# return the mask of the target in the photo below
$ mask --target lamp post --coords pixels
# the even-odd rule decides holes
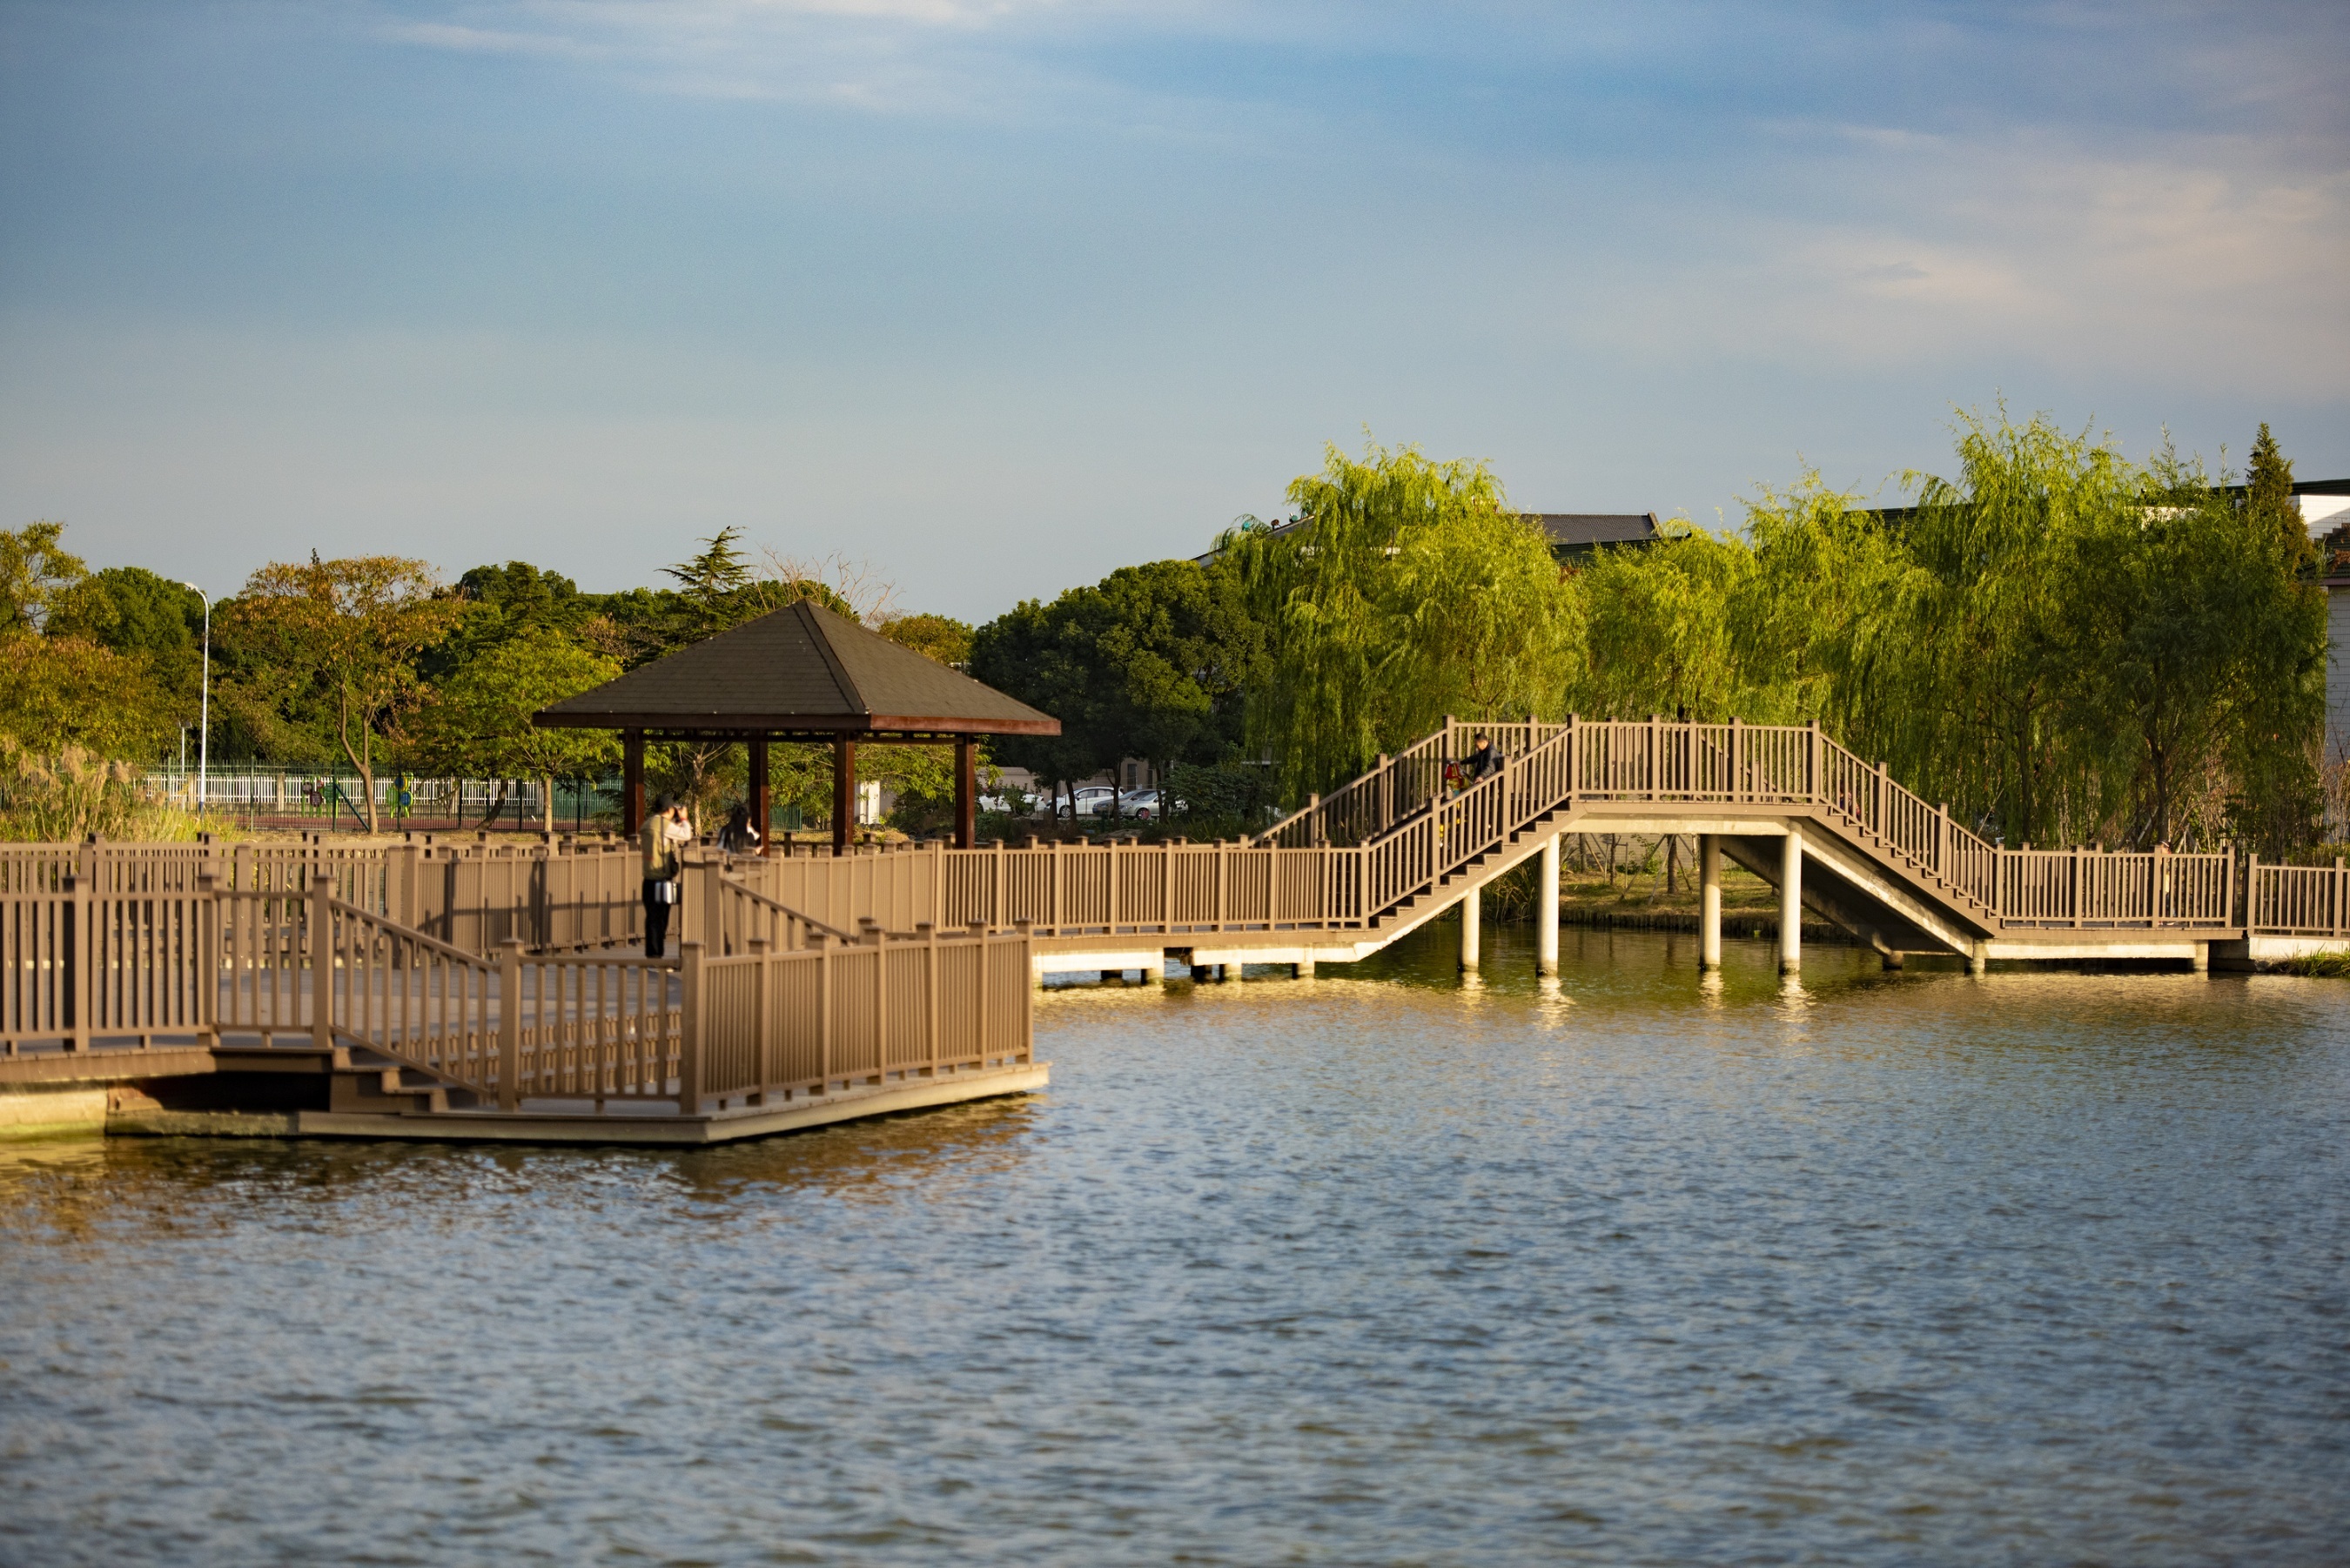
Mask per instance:
[[[197,592],[203,604],[203,658],[201,695],[199,767],[199,783],[197,795],[197,809],[200,814],[205,810],[208,798],[209,694],[209,632],[210,601],[204,591],[192,583],[183,583],[190,590]]]

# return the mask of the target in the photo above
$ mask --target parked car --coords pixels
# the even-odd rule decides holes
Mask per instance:
[[[1155,788],[1127,791],[1120,797],[1118,810],[1121,815],[1139,821],[1148,821],[1160,818],[1170,809],[1178,812],[1186,809],[1185,804],[1178,798],[1170,803],[1162,801],[1162,792]],[[1106,804],[1096,808],[1096,815],[1107,815],[1107,807]]]
[[[1080,817],[1107,814],[1110,805],[1118,793],[1107,786],[1080,786],[1074,791],[1076,814]],[[1066,797],[1055,803],[1053,809],[1055,815],[1065,817],[1070,815],[1070,805]]]

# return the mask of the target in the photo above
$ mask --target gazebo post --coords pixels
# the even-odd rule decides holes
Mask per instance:
[[[759,852],[763,857],[769,853],[768,838],[770,828],[770,791],[768,738],[764,732],[754,736],[747,743],[749,784],[747,802],[754,829],[759,834]]]
[[[856,785],[855,770],[856,742],[846,735],[838,735],[834,742],[833,849],[836,857],[845,855],[849,846],[855,812]]]
[[[976,846],[975,826],[976,800],[975,777],[975,741],[972,735],[958,735],[955,742],[956,807],[955,817],[955,844],[957,848],[969,849]]]
[[[645,816],[644,779],[644,732],[637,727],[623,730],[623,783],[622,818],[624,836],[633,838],[642,826]]]

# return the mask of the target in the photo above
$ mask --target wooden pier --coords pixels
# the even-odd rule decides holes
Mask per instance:
[[[1805,912],[1838,925],[1898,965],[1909,954],[1955,956],[1980,973],[1992,962],[2165,961],[2180,968],[2247,967],[2350,943],[2350,871],[2204,854],[1991,844],[1813,727],[1650,722],[1487,725],[1505,761],[1482,778],[1461,778],[1467,727],[1450,725],[1245,842],[1003,846],[737,857],[689,855],[675,959],[642,959],[637,853],[615,842],[16,846],[0,848],[0,1127],[26,1118],[13,1088],[105,1095],[125,1120],[188,1127],[202,1115],[320,1135],[698,1143],[1042,1086],[1028,1014],[1035,980],[1051,973],[1203,971],[1357,961],[1441,915],[1459,911],[1463,966],[1477,966],[1482,890],[1499,875],[1537,862],[1538,966],[1555,969],[1558,845],[1565,833],[1692,834],[1700,838],[1700,964],[1721,962],[1719,866],[1726,856],[1780,886],[1779,960],[1798,970]]]

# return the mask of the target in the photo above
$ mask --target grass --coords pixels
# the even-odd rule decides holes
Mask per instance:
[[[2350,950],[2328,950],[2278,961],[2270,965],[2272,972],[2318,978],[2350,979]]]

